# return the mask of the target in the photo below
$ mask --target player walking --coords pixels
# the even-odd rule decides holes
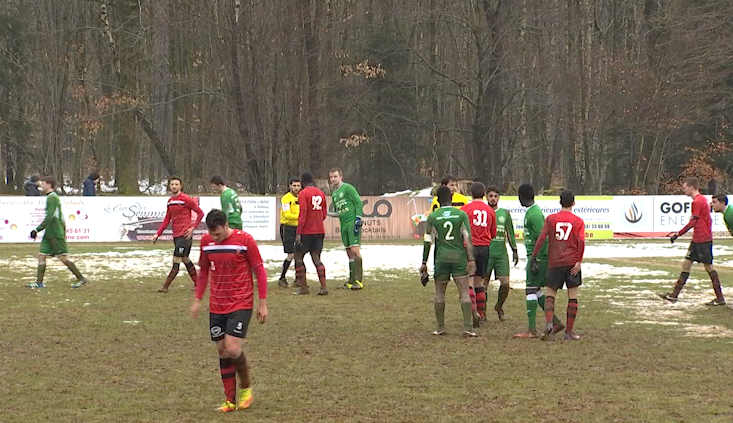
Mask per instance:
[[[183,262],[193,282],[192,290],[194,290],[197,279],[196,269],[189,257],[192,245],[194,229],[198,226],[203,218],[203,212],[195,201],[189,196],[182,192],[182,181],[176,177],[170,177],[169,188],[172,194],[167,203],[167,211],[164,219],[157,232],[153,237],[154,244],[172,221],[174,248],[172,268],[163,285],[157,292],[167,293],[170,285],[175,278],[179,271],[180,263]],[[195,224],[191,224],[191,212],[196,212]]]
[[[713,195],[711,203],[714,212],[722,213],[725,225],[730,234],[733,235],[733,207],[728,204],[728,200],[726,195],[723,194]]]
[[[680,293],[688,278],[693,262],[698,262],[703,264],[711,279],[716,298],[705,304],[711,306],[726,305],[717,271],[713,268],[712,233],[712,221],[707,200],[699,191],[699,180],[695,178],[688,178],[683,184],[684,194],[693,198],[691,216],[687,225],[669,239],[672,243],[691,229],[693,229],[693,235],[688,252],[682,264],[682,271],[674,287],[673,292],[660,294],[661,297],[671,302],[676,302]]]
[[[192,318],[197,318],[201,303],[211,274],[211,285],[209,302],[211,339],[216,343],[219,357],[220,369],[226,400],[217,410],[225,412],[249,408],[253,401],[253,397],[247,361],[243,351],[241,339],[246,337],[253,307],[253,288],[252,271],[256,274],[258,291],[257,319],[261,324],[266,322],[268,314],[266,302],[267,288],[267,274],[257,244],[251,235],[241,230],[236,230],[229,227],[224,213],[220,210],[212,210],[206,217],[208,233],[201,238],[200,272],[194,301],[191,307]],[[239,375],[238,404],[236,400],[236,379]]]
[[[486,189],[483,183],[476,182],[471,185],[471,192],[473,200],[461,208],[467,214],[471,225],[470,229],[473,246],[473,256],[476,262],[476,271],[471,284],[475,294],[476,310],[479,320],[474,313],[474,327],[480,326],[480,320],[485,320],[486,302],[486,295],[487,271],[490,245],[497,232],[496,218],[494,210],[483,201]]]
[[[286,258],[283,263],[281,275],[277,285],[288,288],[288,283],[286,279],[286,274],[294,258],[295,250],[295,239],[297,230],[299,213],[298,195],[301,189],[301,180],[298,178],[292,178],[289,182],[289,192],[282,197],[281,201],[280,234]],[[292,286],[297,286],[297,280]]]
[[[476,264],[473,254],[473,247],[469,227],[468,216],[464,211],[451,206],[451,192],[449,188],[442,186],[436,191],[441,207],[429,215],[427,220],[422,264],[420,270],[421,276],[427,273],[427,263],[432,243],[436,242],[435,253],[435,267],[434,271],[435,289],[434,307],[437,321],[437,328],[432,334],[437,335],[442,335],[446,333],[445,326],[445,294],[448,283],[452,275],[458,288],[460,301],[463,317],[465,338],[478,336],[473,330],[472,307],[468,291],[469,283],[469,275],[475,274]],[[422,280],[425,285],[428,281],[423,277]]]
[[[306,270],[304,262],[305,254],[310,253],[311,257],[316,268],[320,284],[318,295],[328,295],[325,268],[320,259],[325,235],[324,221],[327,216],[327,205],[325,195],[321,190],[314,186],[313,176],[309,173],[305,173],[300,176],[303,188],[298,195],[298,202],[300,206],[295,242],[295,261],[297,282],[300,288],[296,293],[300,295],[309,295],[309,289],[306,279]]]
[[[526,268],[526,304],[528,320],[528,332],[516,334],[514,338],[537,338],[536,323],[536,316],[538,304],[544,311],[545,307],[545,297],[542,290],[545,286],[545,282],[548,266],[548,242],[544,241],[537,255],[537,271],[533,272],[529,262]],[[545,222],[545,217],[539,206],[535,202],[535,193],[532,184],[522,184],[518,189],[519,200],[521,205],[527,208],[524,220],[524,240],[527,256],[531,257]],[[555,333],[563,330],[564,326],[553,313],[553,329]]]
[[[340,228],[341,238],[349,260],[349,280],[339,289],[348,289],[359,290],[363,288],[363,264],[360,250],[363,206],[362,201],[356,189],[350,184],[343,182],[343,171],[339,168],[332,168],[329,173],[329,179],[333,189],[332,198],[335,212],[328,214],[340,218]]]
[[[233,229],[242,229],[242,220],[241,216],[242,212],[242,207],[241,202],[235,190],[227,186],[225,181],[221,175],[215,175],[210,180],[213,189],[220,193],[221,210],[226,214],[228,224]]]
[[[576,201],[573,192],[569,190],[563,190],[560,195],[561,212],[549,215],[545,221],[539,237],[536,241],[530,261],[531,271],[536,274],[540,271],[538,256],[544,245],[545,239],[549,239],[549,267],[547,273],[545,293],[547,297],[545,301],[545,328],[542,336],[542,340],[549,340],[553,334],[559,331],[554,314],[557,291],[565,285],[568,290],[567,325],[564,340],[580,340],[579,336],[573,333],[574,323],[577,315],[578,305],[577,295],[578,289],[582,284],[581,263],[583,258],[585,243],[585,228],[583,220],[571,211]]]
[[[451,206],[460,208],[468,204],[468,198],[459,192],[459,188],[458,181],[456,177],[452,175],[445,175],[441,180],[441,186],[445,186],[449,188],[451,192]],[[433,199],[431,205],[431,212],[433,212],[442,206],[439,203],[437,195]]]
[[[494,308],[498,315],[499,320],[505,320],[505,315],[503,310],[503,306],[508,296],[510,288],[509,283],[510,270],[509,259],[506,247],[507,239],[511,247],[513,255],[513,260],[515,267],[518,263],[518,253],[512,219],[509,211],[498,207],[500,196],[498,187],[491,187],[487,188],[488,205],[492,207],[495,212],[497,225],[497,230],[496,237],[491,244],[490,251],[489,264],[487,270],[487,274],[489,279],[493,271],[495,279],[499,279],[500,285],[498,292],[497,301]]]
[[[44,278],[47,257],[56,257],[77,277],[77,282],[71,285],[72,288],[78,288],[88,283],[73,262],[69,260],[66,239],[66,228],[59,196],[55,193],[56,179],[50,175],[39,179],[40,192],[47,195],[44,220],[30,234],[30,238],[36,240],[38,232],[45,231],[40,245],[36,281],[25,286],[32,289],[45,288]]]

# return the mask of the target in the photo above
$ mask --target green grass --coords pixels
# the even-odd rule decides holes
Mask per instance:
[[[449,335],[438,338],[428,335],[434,327],[431,286],[422,288],[415,273],[403,271],[379,271],[369,278],[363,292],[345,292],[333,289],[329,297],[299,297],[270,283],[270,320],[264,325],[252,324],[245,347],[252,369],[256,401],[251,410],[220,415],[211,410],[223,400],[215,347],[209,340],[207,315],[193,321],[188,314],[190,299],[187,276],[179,278],[167,296],[155,293],[166,273],[140,278],[122,266],[111,267],[81,290],[68,289],[73,277],[57,263],[49,265],[47,290],[31,291],[21,287],[35,275],[31,259],[35,246],[0,246],[0,421],[7,422],[279,422],[290,421],[357,422],[529,421],[546,422],[652,422],[685,421],[726,422],[733,420],[733,387],[726,382],[733,353],[733,338],[726,336],[698,337],[701,328],[733,329],[733,311],[723,308],[706,309],[698,304],[712,295],[704,271],[696,267],[691,279],[701,279],[698,290],[692,280],[681,305],[671,306],[655,299],[652,293],[669,288],[678,271],[676,259],[596,260],[598,264],[639,267],[665,272],[654,276],[615,276],[602,278],[585,271],[576,330],[583,338],[578,342],[515,340],[511,335],[526,328],[524,290],[512,290],[506,308],[510,320],[499,324],[491,313],[489,324],[479,330],[480,338],[467,340],[459,337],[461,325],[456,290],[451,286],[446,314]],[[72,245],[75,254],[114,250],[114,246]],[[81,271],[90,270],[97,259],[82,256],[76,259]],[[733,281],[733,269],[720,268],[722,281]],[[562,293],[556,302],[563,321],[566,299]],[[492,305],[497,293],[493,286],[488,302]]]

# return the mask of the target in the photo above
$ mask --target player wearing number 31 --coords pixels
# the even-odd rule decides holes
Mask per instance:
[[[549,239],[549,267],[547,273],[545,293],[545,316],[546,326],[542,336],[542,340],[549,340],[553,333],[553,322],[556,294],[565,284],[568,289],[567,324],[564,340],[579,340],[578,336],[573,333],[573,329],[578,307],[577,295],[578,289],[582,284],[581,265],[585,244],[585,228],[583,220],[571,211],[575,203],[574,194],[569,190],[563,190],[560,195],[561,211],[548,216],[534,248],[530,262],[532,272],[538,273],[537,257],[544,243],[545,239]]]

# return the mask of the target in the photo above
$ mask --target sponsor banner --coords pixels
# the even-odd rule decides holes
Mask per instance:
[[[61,196],[61,200],[63,215],[66,222],[67,240],[71,242],[111,242],[150,241],[165,217],[167,206],[167,197],[81,197]],[[45,197],[0,197],[0,242],[31,242],[28,235],[45,217]],[[276,208],[275,197],[240,197],[244,211],[242,215],[244,229],[258,240],[274,240],[276,231]],[[204,213],[221,206],[219,197],[194,197]],[[200,239],[206,230],[204,222],[194,232],[194,239]],[[159,239],[163,240],[172,240],[172,229],[170,224]]]
[[[676,196],[616,196],[614,202],[618,207],[615,212],[614,221],[614,231],[616,237],[664,237],[680,230],[688,223],[691,215],[691,208],[692,200],[689,196],[678,195]],[[721,213],[711,212],[713,227],[714,236],[727,236],[728,232]],[[706,196],[709,202],[712,196]]]

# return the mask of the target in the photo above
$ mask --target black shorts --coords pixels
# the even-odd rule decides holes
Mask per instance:
[[[489,246],[473,246],[473,252],[476,264],[476,271],[475,276],[479,276],[483,278],[487,278],[487,273],[489,257]]]
[[[212,341],[220,341],[227,335],[233,336],[239,338],[246,338],[248,327],[252,314],[252,309],[246,309],[242,310],[238,310],[228,314],[210,314],[210,333]]]
[[[712,241],[699,243],[691,242],[685,259],[695,262],[706,264],[713,264],[713,245]]]
[[[173,257],[189,257],[193,242],[193,238],[187,239],[184,237],[174,237],[174,248]]]
[[[290,254],[295,253],[295,240],[297,229],[297,227],[280,224],[280,234],[282,241],[284,251],[286,254]]]
[[[308,234],[306,235],[301,235],[301,239],[302,247],[295,249],[302,253],[315,252],[321,252],[323,248],[325,234]]]
[[[575,275],[571,275],[570,272],[573,266],[560,266],[558,267],[550,267],[547,272],[546,283],[546,287],[556,290],[560,290],[565,286],[568,288],[574,288],[582,285],[582,276],[581,272]]]

